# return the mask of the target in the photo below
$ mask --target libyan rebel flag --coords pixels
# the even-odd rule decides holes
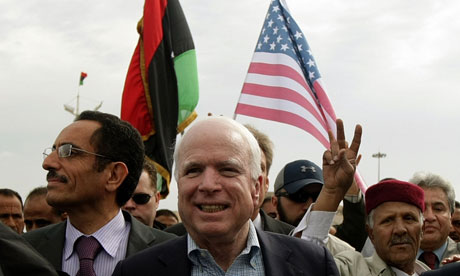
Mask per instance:
[[[129,67],[122,98],[121,119],[128,121],[139,130],[143,138],[148,160],[153,162],[158,172],[162,177],[159,190],[163,198],[168,195],[172,168],[174,147],[177,133],[182,132],[196,117],[194,110],[198,101],[198,83],[196,57],[192,37],[182,10],[178,0],[145,0],[143,17],[139,22],[137,28],[140,37]]]

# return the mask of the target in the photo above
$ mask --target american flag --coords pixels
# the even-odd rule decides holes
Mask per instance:
[[[290,124],[306,131],[315,137],[324,147],[329,148],[329,140],[327,131],[331,129],[336,136],[336,116],[332,106],[321,82],[321,76],[311,50],[304,35],[290,14],[286,4],[283,0],[272,0],[264,22],[242,91],[235,113],[248,116]],[[357,171],[354,178],[363,192],[367,189],[364,182]]]
[[[336,131],[336,115],[321,83],[321,76],[311,50],[302,32],[290,14],[285,3],[280,3],[280,0],[272,0],[255,50],[235,113],[243,115],[276,121],[296,126],[310,133],[326,147],[329,148],[328,129]]]

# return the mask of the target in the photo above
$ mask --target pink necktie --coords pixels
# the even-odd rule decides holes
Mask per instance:
[[[89,237],[81,236],[76,242],[75,247],[80,263],[80,268],[76,276],[96,276],[93,266],[94,260],[97,255],[101,250],[101,246],[95,238],[91,236]]]
[[[421,256],[423,260],[431,269],[435,269],[436,263],[436,259],[437,259],[436,255],[432,252],[423,252]]]

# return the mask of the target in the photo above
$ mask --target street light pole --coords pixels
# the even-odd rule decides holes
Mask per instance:
[[[378,178],[377,182],[381,181],[380,180],[380,159],[386,157],[386,154],[379,151],[379,152],[372,155],[372,157],[377,158],[378,160]]]

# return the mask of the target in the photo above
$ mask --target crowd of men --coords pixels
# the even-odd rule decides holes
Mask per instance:
[[[175,167],[174,175],[178,186],[178,215],[170,210],[158,210],[160,195],[157,188],[157,173],[151,161],[145,156],[142,139],[135,128],[113,115],[94,111],[85,111],[59,133],[52,146],[44,151],[43,169],[47,171],[47,186],[33,189],[23,203],[19,193],[9,189],[0,190],[0,275],[269,275],[459,275],[460,268],[460,207],[451,184],[440,176],[429,173],[417,173],[408,182],[389,178],[369,187],[365,193],[361,192],[354,179],[356,167],[360,161],[361,127],[356,125],[353,139],[349,142],[345,139],[343,122],[337,119],[337,137],[329,132],[330,148],[325,151],[321,167],[306,159],[290,161],[279,171],[273,186],[273,195],[267,196],[271,183],[268,177],[273,159],[273,145],[268,136],[251,126],[220,116],[212,116],[196,122],[186,131],[174,153]],[[334,218],[341,202],[343,206],[343,222],[334,224]]]

